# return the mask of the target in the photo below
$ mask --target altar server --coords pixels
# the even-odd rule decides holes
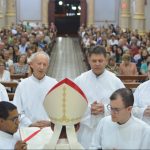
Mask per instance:
[[[124,88],[123,88],[116,91],[112,94],[110,98],[111,100],[109,105],[108,106],[108,110],[110,110],[111,114],[111,116],[104,117],[99,123],[94,133],[91,146],[90,149],[140,149],[149,149],[150,147],[150,141],[149,143],[150,135],[150,126],[141,120],[137,118],[136,118],[131,114],[132,108],[134,102],[134,98],[131,90]]]
[[[106,107],[110,100],[109,99],[110,95],[116,90],[120,88],[124,87],[124,85],[119,78],[116,77],[116,75],[109,71],[105,69],[107,63],[106,56],[106,52],[105,48],[100,46],[96,46],[88,52],[88,60],[91,67],[91,70],[88,71],[82,74],[78,77],[75,79],[75,83],[82,89],[86,96],[89,102],[89,106],[87,111],[86,112],[85,116],[81,122],[81,125],[78,136],[80,141],[85,148],[88,148],[91,142],[91,138],[94,131],[97,125],[101,118],[102,118],[108,114]]]
[[[26,126],[42,127],[46,127],[50,125],[50,122],[48,117],[43,106],[44,99],[47,93],[57,82],[56,80],[50,77],[46,76],[46,74],[49,64],[49,57],[45,52],[41,51],[33,54],[30,59],[30,65],[33,72],[32,76],[29,77],[21,81],[18,86],[15,93],[13,103],[17,106],[18,110],[22,115],[21,120],[21,125]]]

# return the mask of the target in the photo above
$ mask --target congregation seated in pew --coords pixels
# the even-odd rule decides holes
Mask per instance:
[[[29,65],[27,63],[27,58],[26,54],[21,54],[19,57],[18,62],[13,64],[10,68],[10,73],[13,74],[25,74],[29,72]]]

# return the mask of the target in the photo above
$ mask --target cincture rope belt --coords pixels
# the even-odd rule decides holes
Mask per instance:
[[[29,136],[25,139],[24,138],[24,142],[27,142],[28,141],[38,134],[41,130],[42,129],[40,129],[36,131]]]

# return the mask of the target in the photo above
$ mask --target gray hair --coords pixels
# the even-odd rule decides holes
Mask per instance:
[[[38,51],[40,52],[33,53],[29,59],[29,63],[33,61],[38,55],[43,55],[48,59],[48,63],[50,61],[50,57],[49,56],[46,52],[42,51]]]

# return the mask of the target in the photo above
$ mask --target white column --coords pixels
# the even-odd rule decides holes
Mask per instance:
[[[135,30],[137,29],[142,36],[145,32],[145,22],[144,7],[145,7],[144,4],[144,0],[134,0],[133,5],[133,10],[134,8],[133,13],[133,18],[132,29]]]
[[[16,0],[7,0],[6,3],[7,1],[6,6],[7,10],[6,11],[6,24],[8,27],[11,26],[12,23],[15,23],[16,25]]]
[[[3,0],[0,0],[0,28],[4,27],[5,25],[5,20],[3,10],[4,5]]]
[[[93,24],[94,24],[94,0],[89,0],[88,3],[88,13],[87,11],[88,15],[86,16],[88,16],[87,21],[87,25],[89,26]]]
[[[120,5],[121,9],[120,22],[120,26],[123,30],[124,27],[124,29],[129,28],[131,28],[131,21],[130,6],[130,0],[121,0],[121,7]]]
[[[48,6],[49,0],[42,0],[42,24],[46,24],[44,25],[48,26]]]

